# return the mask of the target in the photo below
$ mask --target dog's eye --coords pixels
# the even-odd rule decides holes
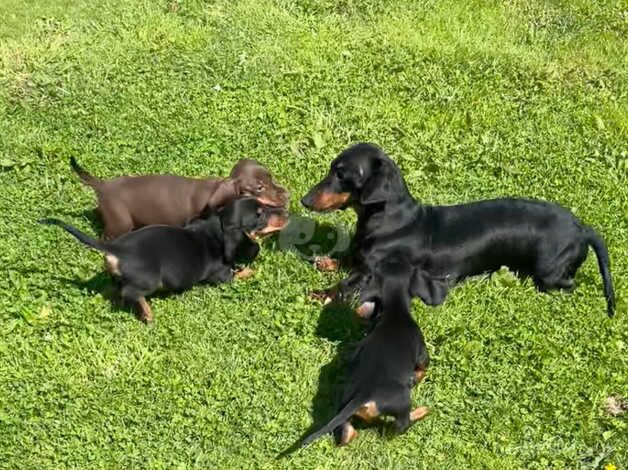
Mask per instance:
[[[344,170],[341,168],[339,168],[335,170],[335,175],[339,180],[343,180],[345,175]]]
[[[259,192],[263,191],[264,189],[264,185],[262,184],[258,184],[257,188],[255,189]]]

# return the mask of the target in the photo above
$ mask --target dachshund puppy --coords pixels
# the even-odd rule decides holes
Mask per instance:
[[[595,251],[603,283],[608,315],[614,315],[615,300],[607,246],[595,230],[585,225],[566,209],[548,202],[519,199],[496,199],[452,206],[429,206],[418,203],[410,195],[398,168],[382,149],[372,144],[362,143],[347,148],[332,162],[329,174],[303,197],[302,204],[309,209],[321,212],[352,207],[358,214],[357,229],[353,241],[353,272],[339,284],[338,293],[342,298],[355,295],[370,270],[369,266],[398,248],[406,249],[416,270],[411,291],[429,305],[441,304],[452,286],[469,276],[492,272],[505,265],[523,276],[530,276],[539,290],[563,289],[569,291],[573,290],[575,274],[586,258],[589,245]]]
[[[79,166],[73,156],[69,162],[83,182],[95,190],[98,198],[98,208],[104,224],[104,239],[112,239],[141,226],[157,224],[180,226],[200,216],[208,210],[217,209],[237,198],[246,196],[255,197],[260,204],[272,207],[287,207],[289,195],[287,191],[274,183],[271,174],[255,160],[245,159],[239,161],[233,168],[228,179],[215,178],[197,179],[169,175],[123,176],[108,180],[102,180],[93,176]]]
[[[383,414],[395,417],[394,428],[399,433],[403,433],[414,423],[429,413],[428,407],[420,407],[411,411],[411,389],[424,377],[429,358],[421,331],[411,316],[409,284],[412,268],[405,255],[395,252],[376,265],[376,269],[371,281],[377,284],[377,303],[381,311],[372,330],[358,345],[349,364],[349,375],[339,412],[322,428],[306,437],[300,445],[306,445],[318,438],[333,431],[339,445],[346,445],[358,435],[350,420],[355,415],[368,423]]]
[[[233,268],[238,263],[252,262],[259,252],[259,245],[254,241],[257,237],[281,230],[287,224],[287,214],[284,209],[263,206],[254,198],[245,198],[229,202],[221,211],[212,214],[206,219],[199,219],[184,227],[173,227],[162,225],[152,225],[124,235],[112,241],[102,241],[91,238],[74,227],[56,219],[43,219],[41,223],[60,226],[86,245],[104,253],[106,270],[119,280],[121,298],[139,306],[139,318],[145,322],[153,322],[153,314],[145,298],[162,288],[171,291],[181,291],[201,282],[216,284],[229,281],[234,277]]]

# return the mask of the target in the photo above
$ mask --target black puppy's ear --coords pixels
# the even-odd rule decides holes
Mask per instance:
[[[380,158],[378,158],[372,163],[371,174],[361,190],[360,202],[364,205],[376,203],[386,202],[389,198],[392,185],[391,180],[392,173],[387,162]]]
[[[240,229],[232,229],[225,232],[224,237],[224,249],[223,254],[225,263],[232,265],[238,262],[249,262],[254,260],[259,252],[259,245],[246,236]]]
[[[433,306],[439,305],[443,303],[449,291],[449,284],[446,279],[440,278],[434,278],[428,275],[424,270],[416,269],[413,273],[410,286],[410,292],[413,297],[419,297],[425,304]]]

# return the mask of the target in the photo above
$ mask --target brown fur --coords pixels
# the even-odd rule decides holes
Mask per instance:
[[[108,180],[102,180],[93,176],[80,167],[72,158],[71,165],[84,183],[95,189],[98,200],[98,206],[104,225],[104,239],[112,239],[139,227],[156,224],[176,226],[181,226],[200,215],[208,209],[218,209],[234,199],[245,196],[255,197],[261,204],[274,207],[285,207],[288,202],[288,192],[283,188],[275,184],[270,173],[256,161],[247,159],[241,160],[235,165],[228,179],[214,178],[197,179],[171,175],[122,176]]]
[[[317,211],[321,211],[334,210],[339,208],[346,204],[349,199],[351,194],[348,192],[339,193],[319,191],[315,196],[313,201],[312,208]]]

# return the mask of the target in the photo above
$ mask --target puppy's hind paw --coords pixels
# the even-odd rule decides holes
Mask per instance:
[[[337,446],[346,446],[351,442],[357,437],[358,433],[350,423],[346,423],[341,427],[341,431],[337,437]]]

